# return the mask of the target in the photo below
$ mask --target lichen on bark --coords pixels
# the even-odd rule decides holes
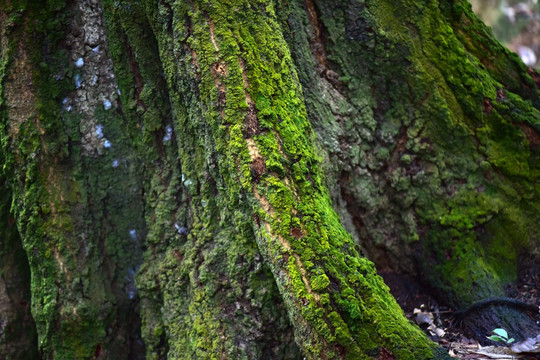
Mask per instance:
[[[20,0],[1,6],[2,161],[13,200],[12,208],[31,271],[32,308],[42,356],[62,359],[111,357],[260,359],[279,358],[364,358],[440,359],[449,357],[407,320],[365,254],[381,268],[420,273],[429,269],[429,282],[455,306],[463,306],[489,295],[498,295],[514,277],[519,250],[538,251],[536,220],[538,216],[538,76],[497,44],[464,2],[366,1],[262,1],[79,0],[47,2],[46,6]]]
[[[130,229],[142,229],[142,207],[138,205],[138,176],[133,170],[137,168],[122,142],[129,143],[123,132],[122,116],[92,99],[111,94],[103,92],[105,81],[91,82],[83,77],[89,73],[81,72],[78,57],[85,57],[87,66],[97,69],[90,56],[94,56],[88,46],[93,45],[87,37],[93,26],[100,26],[98,2],[73,2],[67,5],[62,1],[52,1],[43,6],[34,2],[21,1],[3,5],[1,9],[12,20],[4,25],[3,42],[7,50],[3,90],[2,144],[5,157],[3,164],[13,196],[13,210],[31,271],[32,314],[36,322],[39,351],[43,357],[61,359],[88,358],[112,354],[133,358],[136,354],[137,333],[128,329],[137,325],[137,317],[131,314],[138,300],[133,296],[133,274],[142,252],[136,237],[130,236]],[[115,147],[109,152],[99,152],[97,157],[85,151],[84,135],[96,129],[86,127],[89,120],[101,122],[106,136],[118,135],[112,142]],[[102,62],[106,65],[106,45],[102,30],[96,40],[102,42]],[[124,156],[121,167],[111,166],[114,156]],[[85,27],[89,20],[85,15],[90,15],[93,23],[82,32],[77,26]],[[75,101],[76,93],[82,96]],[[99,77],[105,74],[95,71]]]
[[[538,253],[538,233],[530,219],[538,216],[538,188],[533,185],[538,182],[538,90],[534,82],[536,71],[525,68],[516,56],[503,48],[475,16],[466,2],[432,2],[421,5],[411,1],[395,2],[353,1],[349,4],[313,1],[281,3],[280,20],[303,85],[308,114],[324,154],[329,186],[335,207],[365,253],[384,271],[403,271],[414,274],[426,273],[430,282],[454,307],[466,306],[482,298],[504,294],[504,286],[516,278],[518,253],[526,251]],[[298,31],[307,23],[310,31]]]
[[[190,62],[179,61],[172,54],[189,52],[185,47],[178,47],[176,35],[172,35],[173,28],[183,17],[173,17],[173,8],[160,2],[146,8],[130,2],[112,2],[104,2],[109,14],[108,22],[112,45],[126,116],[140,121],[144,133],[140,151],[145,153],[148,180],[145,184],[146,218],[149,225],[146,240],[148,248],[137,282],[141,296],[142,333],[147,347],[147,358],[216,358],[224,356],[237,359],[276,358],[293,359],[299,356],[298,348],[294,345],[291,330],[273,280],[255,244],[247,202],[243,193],[228,191],[217,163],[216,149],[209,130],[199,118],[195,84],[192,80],[180,81],[176,73],[196,73]]]
[[[359,256],[349,235],[345,232],[332,208],[323,183],[319,160],[313,149],[313,134],[302,102],[302,93],[287,46],[280,34],[272,3],[249,3],[240,1],[228,4],[215,3],[210,6],[197,2],[175,2],[169,6],[159,3],[150,21],[158,42],[164,74],[167,80],[173,109],[175,133],[178,138],[192,130],[190,138],[177,142],[179,149],[194,141],[204,150],[198,167],[211,166],[210,175],[184,173],[193,183],[185,188],[191,195],[192,208],[199,203],[209,211],[219,204],[220,192],[225,191],[230,202],[221,204],[233,205],[240,219],[249,220],[256,235],[258,247],[272,271],[295,329],[296,339],[305,355],[311,358],[347,356],[351,358],[377,355],[382,346],[400,357],[435,358],[437,351],[404,317],[370,262]],[[224,324],[210,322],[212,310],[206,303],[212,298],[195,302],[201,311],[195,326],[206,325],[202,334],[197,337],[185,326],[166,325],[169,353],[178,356],[179,345],[203,356],[210,350],[224,353],[228,334],[223,332],[221,342],[208,343]],[[183,246],[189,249],[189,240],[204,243],[204,233],[212,233],[212,224],[199,225],[195,220],[187,241]],[[190,179],[210,178],[218,185],[217,200],[204,199],[209,186]],[[202,295],[193,282],[201,279],[201,265],[192,273],[193,301]],[[200,249],[199,262],[217,253],[220,236],[217,232],[214,236],[215,247],[210,253]],[[179,311],[164,299],[176,323],[184,323],[174,312]],[[193,261],[189,252],[179,251],[180,262]],[[198,150],[192,149],[192,163],[198,164]],[[412,338],[416,339],[414,348],[403,347]],[[182,335],[199,340],[187,345]],[[205,273],[201,284],[212,285]],[[370,331],[373,321],[377,324],[375,332]],[[221,220],[220,226],[226,229],[227,224]],[[175,254],[165,255],[173,261]]]

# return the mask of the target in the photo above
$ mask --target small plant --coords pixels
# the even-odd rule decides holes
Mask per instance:
[[[509,345],[515,341],[515,339],[513,338],[508,338],[508,334],[506,330],[501,328],[498,328],[491,331],[492,335],[488,337],[487,338],[493,341],[498,342],[505,343],[503,344]]]

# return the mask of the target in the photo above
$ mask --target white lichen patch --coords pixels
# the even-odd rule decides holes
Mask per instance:
[[[98,125],[97,123],[95,132],[98,138],[98,139],[102,139],[104,137],[103,132],[103,126],[99,124]]]
[[[86,156],[99,156],[106,150],[112,147],[111,142],[105,138],[108,117],[115,114],[106,115],[101,125],[97,124],[96,119],[101,119],[103,115],[98,112],[113,109],[114,100],[118,97],[117,86],[113,72],[113,66],[107,46],[102,6],[100,0],[74,0],[70,6],[70,10],[73,14],[64,46],[69,50],[69,55],[76,73],[73,78],[75,90],[65,96],[70,100],[63,105],[64,110],[76,113],[80,121],[82,152]]]
[[[76,74],[74,77],[75,88],[78,89],[82,86],[82,80],[80,74]]]
[[[135,275],[138,269],[134,268],[130,268],[127,272],[125,279],[126,283],[125,284],[125,289],[126,293],[129,298],[130,299],[134,299],[138,292],[138,290],[135,283]]]
[[[169,124],[166,128],[166,133],[163,138],[163,142],[167,142],[171,140],[172,132],[172,128]]]
[[[66,97],[67,98],[64,98],[62,102],[63,108],[65,110],[68,112],[70,112],[72,109],[72,105],[70,103],[70,99]]]
[[[176,228],[178,234],[183,235],[188,235],[188,231],[187,227],[179,225],[178,223],[174,223],[174,227]]]

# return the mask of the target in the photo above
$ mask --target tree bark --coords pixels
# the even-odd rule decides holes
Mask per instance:
[[[29,358],[59,359],[126,358],[335,359],[347,358],[445,359],[450,357],[407,320],[368,258],[380,268],[422,276],[454,307],[461,308],[488,297],[504,295],[504,287],[516,278],[519,253],[527,251],[538,257],[540,119],[537,74],[500,46],[463,1],[280,1],[57,0],[38,3],[30,1],[2,1],[0,7],[2,61],[1,88],[3,174],[8,184],[0,205],[9,231],[2,239],[6,256],[17,253],[22,265],[5,273],[19,281],[18,290],[0,290],[0,307],[20,304],[8,319],[23,318],[21,327],[12,327],[18,341],[0,338],[6,358],[19,358],[17,351],[26,347]],[[501,312],[495,321],[516,315],[510,310]],[[23,306],[30,301],[35,326]],[[11,218],[15,218],[19,236],[8,225]]]
[[[2,190],[0,206],[1,220],[1,239],[0,256],[0,274],[0,354],[7,359],[38,359],[37,346],[37,336],[35,328],[35,324],[30,312],[30,272],[28,266],[28,260],[22,246],[15,224],[15,220],[9,210],[10,196],[4,179],[2,186]]]
[[[303,87],[308,113],[324,152],[328,185],[337,211],[363,251],[383,271],[396,271],[419,275],[455,309],[463,309],[483,299],[505,296],[506,285],[516,280],[520,255],[531,253],[538,260],[539,236],[536,224],[539,214],[539,163],[538,75],[496,41],[489,30],[472,12],[468,3],[460,1],[442,1],[413,6],[411,2],[322,2],[310,0],[286,5],[279,14]],[[509,314],[484,314],[497,320],[480,324],[471,318],[467,325],[480,337],[498,324],[504,324],[516,334],[531,335],[539,328],[512,309],[488,309]],[[299,31],[306,23],[310,31]]]

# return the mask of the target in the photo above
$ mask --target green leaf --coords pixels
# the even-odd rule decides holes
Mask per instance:
[[[510,338],[509,340],[508,338],[507,344],[510,344],[514,342],[516,340],[514,338]]]
[[[508,338],[508,334],[507,331],[501,328],[497,328],[497,329],[492,330],[492,334],[498,335],[499,336],[505,340],[509,339]]]
[[[493,336],[486,337],[489,339],[496,342],[505,342],[505,339],[501,338],[502,337],[495,335],[491,335]]]

